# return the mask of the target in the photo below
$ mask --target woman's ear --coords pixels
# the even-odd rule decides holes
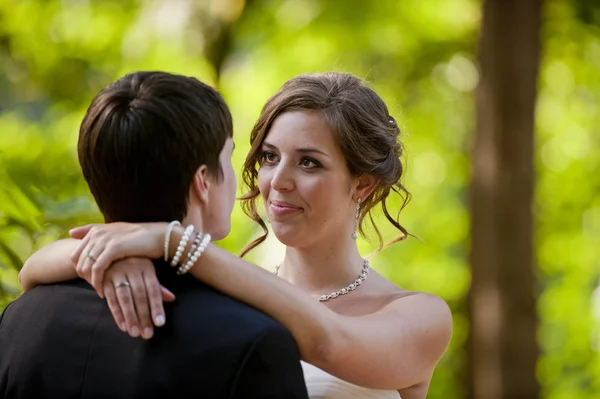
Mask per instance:
[[[357,178],[354,193],[353,199],[357,202],[359,198],[363,201],[371,195],[380,182],[380,179],[373,175],[369,174],[364,174]]]
[[[190,194],[195,194],[201,204],[206,205],[208,204],[208,194],[211,184],[210,177],[208,173],[208,169],[206,165],[201,165],[196,172],[193,179],[192,184],[190,188],[191,192]]]

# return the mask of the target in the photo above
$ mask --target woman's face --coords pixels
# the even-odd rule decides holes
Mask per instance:
[[[317,242],[341,235],[351,237],[354,227],[354,215],[356,204],[352,197],[352,178],[348,170],[343,153],[335,142],[334,137],[323,115],[317,111],[290,111],[282,114],[276,118],[262,145],[262,154],[258,176],[258,186],[265,203],[268,218],[274,233],[283,244],[292,247],[305,247]]]

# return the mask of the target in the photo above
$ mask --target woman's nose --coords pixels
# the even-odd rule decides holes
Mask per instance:
[[[275,168],[271,182],[271,186],[274,190],[279,191],[292,191],[295,185],[294,182],[293,173],[290,168],[283,164],[284,163],[279,163]]]

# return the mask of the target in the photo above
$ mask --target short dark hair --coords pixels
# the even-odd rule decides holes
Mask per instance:
[[[206,165],[211,176],[218,180],[223,177],[219,157],[228,137],[232,137],[232,120],[230,112],[221,95],[213,88],[194,78],[160,72],[137,72],[126,75],[102,90],[93,100],[84,117],[79,133],[78,154],[84,176],[106,222],[122,221],[141,222],[182,220],[187,212],[189,190],[196,172],[201,165]]]

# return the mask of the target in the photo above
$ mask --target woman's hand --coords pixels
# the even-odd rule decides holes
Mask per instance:
[[[89,225],[72,229],[70,233],[71,237],[82,240],[71,256],[72,262],[76,264],[76,269],[79,276],[85,279],[91,284],[101,297],[104,297],[104,286],[103,282],[104,274],[111,264],[119,260],[132,257],[141,257],[155,259],[164,255],[164,239],[168,223],[155,223],[133,224],[120,222],[100,225]]]
[[[128,258],[116,262],[106,271],[103,286],[105,296],[116,323],[122,331],[127,332],[133,337],[141,336],[146,339],[150,339],[153,335],[153,324],[159,327],[165,324],[165,314],[162,301],[171,302],[175,300],[175,295],[159,284],[153,263],[149,259],[143,258]]]

